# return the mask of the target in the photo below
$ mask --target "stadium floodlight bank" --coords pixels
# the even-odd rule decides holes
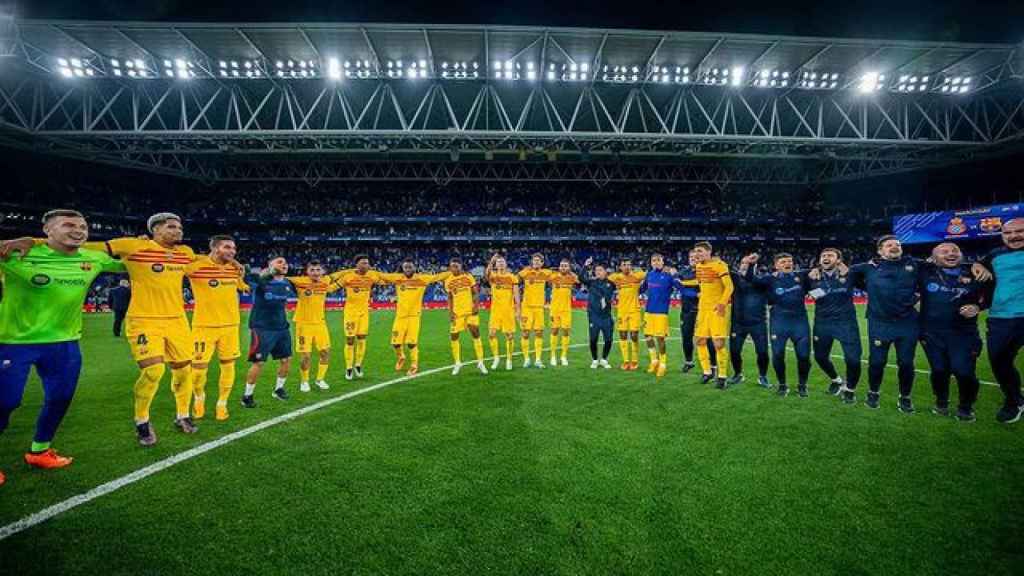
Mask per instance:
[[[400,159],[423,162],[563,160],[631,162],[635,160],[741,162],[763,159],[800,162],[811,182],[832,181],[952,163],[1003,152],[1024,133],[1024,53],[1017,44],[976,44],[598,29],[376,24],[217,24],[9,20],[0,45],[7,64],[0,72],[0,143],[210,180],[223,179],[225,157],[271,156],[277,161],[324,153],[362,159]]]

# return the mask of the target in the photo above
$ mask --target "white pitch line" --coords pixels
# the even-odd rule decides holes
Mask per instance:
[[[351,398],[396,384],[452,369],[455,364],[445,366],[423,371],[411,376],[405,376],[386,381],[318,402],[285,414],[280,415],[166,458],[123,476],[95,487],[84,493],[74,496],[0,528],[0,541],[45,522],[59,515],[153,475],[166,469],[263,430],[270,428]],[[589,346],[589,342],[572,344],[570,348]],[[462,366],[475,364],[476,360],[461,362]],[[517,351],[512,354],[518,357],[523,352]],[[541,351],[549,351],[550,347],[544,347]]]

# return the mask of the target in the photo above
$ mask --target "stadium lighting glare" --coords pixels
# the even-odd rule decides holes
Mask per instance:
[[[145,64],[143,60],[141,59],[135,59],[134,61],[135,67],[139,69],[143,69],[145,68]],[[128,63],[132,62],[129,59]]]
[[[112,59],[111,58],[110,63],[113,67],[118,67],[120,64],[118,60],[116,59]],[[130,59],[129,61],[126,61],[126,66],[130,67],[131,63]]]
[[[72,71],[69,68],[65,67],[61,67],[60,70],[61,75],[68,78],[72,77],[73,75]]]
[[[550,81],[554,81],[556,77],[556,75],[554,71],[553,70],[549,70],[547,74],[547,79]]]
[[[859,79],[857,88],[860,93],[871,93],[882,89],[884,85],[885,76],[874,71],[870,71],[862,75]]]
[[[57,60],[59,65],[65,67],[69,66],[69,62],[64,58],[58,58]]]
[[[527,79],[530,81],[535,81],[536,79],[536,73],[534,70],[530,69],[527,72]]]
[[[741,67],[734,67],[732,70],[732,75],[731,80],[733,87],[738,87],[742,85],[744,73],[744,69]]]
[[[335,80],[339,80],[342,78],[341,65],[339,59],[334,57],[328,58],[328,78]]]
[[[122,74],[120,69],[114,69],[113,72],[114,76],[120,77]],[[130,71],[128,72],[132,72],[134,71]]]

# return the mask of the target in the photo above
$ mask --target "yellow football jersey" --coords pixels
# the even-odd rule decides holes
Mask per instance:
[[[133,237],[124,237],[102,242],[87,242],[82,247],[106,252],[110,255],[121,258],[127,268],[131,282],[131,300],[126,316],[140,318],[166,318],[184,316],[183,282],[187,266],[197,258],[189,246],[179,245],[171,249],[165,248],[153,240]]]
[[[574,286],[579,282],[577,276],[573,273],[563,274],[558,271],[551,271],[549,278],[552,287],[551,304],[550,309],[553,311],[566,311],[572,309],[573,290]]]
[[[491,310],[514,310],[514,289],[520,282],[519,277],[511,272],[493,272],[488,276],[488,281],[491,287]]]
[[[326,295],[341,289],[340,285],[327,276],[321,277],[317,282],[306,276],[299,276],[286,278],[293,286],[297,295],[297,301],[293,319],[296,324],[322,324],[326,323],[325,314]]]
[[[618,272],[609,274],[607,278],[611,282],[617,286],[617,310],[621,312],[632,312],[640,309],[639,292],[642,282],[646,276],[646,272],[633,270],[629,275]]]
[[[345,289],[346,295],[345,307],[351,309],[368,310],[373,286],[382,282],[380,273],[374,270],[369,270],[365,274],[361,274],[354,270],[345,270],[330,274],[330,278]]]
[[[733,291],[733,284],[729,274],[728,266],[721,259],[716,258],[695,265],[695,273],[699,286],[699,292],[698,309],[712,309],[719,304],[729,304]]]
[[[545,269],[535,269],[531,267],[527,267],[520,271],[518,275],[523,281],[523,305],[529,307],[543,307],[545,303],[545,290],[546,284],[550,275],[550,271]]]
[[[463,316],[472,314],[474,305],[473,289],[476,285],[476,280],[471,274],[465,273],[457,275],[453,275],[447,278],[444,282],[444,287],[447,292],[452,303],[452,309],[457,316]]]
[[[402,273],[381,273],[381,280],[385,283],[395,285],[397,295],[396,314],[397,318],[409,318],[422,316],[423,297],[428,285],[432,283],[446,280],[452,274],[447,271],[435,274],[415,273],[410,277]]]
[[[204,254],[186,267],[186,274],[190,281],[195,301],[195,305],[192,322],[192,327],[212,327],[233,326],[239,324],[239,306],[238,291],[249,289],[233,266],[228,264],[220,265]]]

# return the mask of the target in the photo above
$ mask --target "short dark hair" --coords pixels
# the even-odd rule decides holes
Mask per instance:
[[[562,258],[560,261],[560,263],[568,263],[571,265],[572,263],[570,259],[568,258]]]
[[[59,217],[66,217],[85,218],[81,212],[70,209],[55,209],[47,212],[43,215],[42,220],[43,224],[46,225],[52,220]]]
[[[234,238],[229,235],[212,235],[209,240],[209,246],[211,250],[221,243],[230,241],[231,242],[235,242]]]
[[[890,234],[881,236],[876,243],[876,249],[880,249],[884,243],[890,240],[900,240],[897,236]]]
[[[773,261],[777,263],[779,260],[787,258],[793,259],[793,258],[792,254],[784,252],[783,252],[776,254]]]
[[[457,263],[461,265],[464,263],[460,257],[451,257],[449,260],[449,264],[453,263]]]
[[[279,254],[273,254],[267,259],[268,264],[279,258],[283,258],[283,256]]]
[[[831,247],[825,247],[820,253],[823,254],[827,252],[831,252],[835,254],[839,260],[843,260],[843,254],[841,250],[837,248]]]
[[[652,252],[651,258],[658,257],[664,259],[664,255],[658,252],[654,252],[653,254]]]
[[[413,264],[415,264],[415,259],[414,259],[411,257],[407,257],[402,260],[402,264],[408,263]]]
[[[354,264],[358,264],[359,261],[365,259],[369,261],[369,256],[366,254],[358,254],[354,257],[353,262]]]
[[[322,266],[322,264],[319,260],[315,259],[314,259],[312,260],[311,260],[306,263],[304,268],[307,270],[312,267],[321,266]]]
[[[700,241],[694,244],[694,249],[702,248],[706,249],[709,253],[713,251],[712,244],[706,241]]]
[[[531,260],[534,258],[540,258],[541,260],[545,260],[545,259],[544,255],[538,252],[531,255]]]

